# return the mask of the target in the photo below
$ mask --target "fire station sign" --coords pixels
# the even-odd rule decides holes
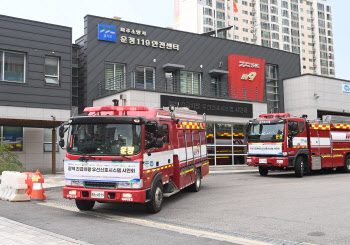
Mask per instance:
[[[161,107],[167,107],[170,105],[175,105],[181,107],[186,107],[192,110],[196,111],[200,114],[206,113],[208,115],[227,116],[231,117],[235,117],[252,118],[253,116],[253,108],[252,104],[244,103],[230,102],[211,100],[197,99],[185,97],[178,97],[163,95],[161,95]]]
[[[131,182],[140,179],[140,171],[139,162],[120,162],[98,161],[86,161],[64,160],[64,165],[65,179],[76,180],[101,181],[118,182]]]
[[[116,42],[116,26],[106,25],[102,24],[98,24],[98,39],[101,40],[113,42]]]
[[[228,55],[228,61],[229,81],[231,92],[232,98],[248,100],[263,101],[264,82],[265,76],[264,72],[265,68],[265,60],[246,56],[236,55]]]

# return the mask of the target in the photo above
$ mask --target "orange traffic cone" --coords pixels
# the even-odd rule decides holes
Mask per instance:
[[[44,190],[42,186],[42,184],[44,181],[41,174],[38,169],[37,171],[33,177],[32,178],[32,185],[33,183],[32,191],[30,196],[31,200],[36,201],[41,201],[46,200],[46,196],[44,194]]]

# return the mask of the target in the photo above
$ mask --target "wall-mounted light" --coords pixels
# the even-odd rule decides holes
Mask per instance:
[[[320,96],[316,93],[314,93],[315,100],[316,98],[317,100]]]
[[[219,62],[219,68],[222,68],[223,64],[223,62]]]
[[[200,65],[201,70],[203,67],[203,65]]]
[[[156,61],[156,59],[153,59],[154,64]]]

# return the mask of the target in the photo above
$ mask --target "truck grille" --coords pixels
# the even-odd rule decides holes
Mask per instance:
[[[108,182],[99,182],[85,181],[84,184],[85,187],[88,188],[105,189],[116,189],[116,183]]]

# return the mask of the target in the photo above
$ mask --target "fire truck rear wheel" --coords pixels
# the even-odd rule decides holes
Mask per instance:
[[[301,156],[297,157],[297,158],[295,162],[295,176],[300,178],[303,177],[305,164],[304,158]]]
[[[163,197],[163,187],[161,183],[161,182],[158,181],[151,193],[151,199],[150,201],[146,203],[146,207],[149,212],[152,213],[157,213],[162,209]]]
[[[77,200],[76,198],[75,202],[78,209],[83,211],[87,211],[92,210],[95,204],[95,201],[87,200]]]
[[[190,186],[190,190],[193,192],[197,192],[200,191],[201,183],[201,174],[200,169],[197,169],[196,174],[196,179],[194,183]]]
[[[261,176],[267,176],[268,174],[268,169],[265,167],[259,166],[259,172]]]
[[[343,170],[343,172],[348,173],[350,173],[350,155],[346,155],[345,158]]]

